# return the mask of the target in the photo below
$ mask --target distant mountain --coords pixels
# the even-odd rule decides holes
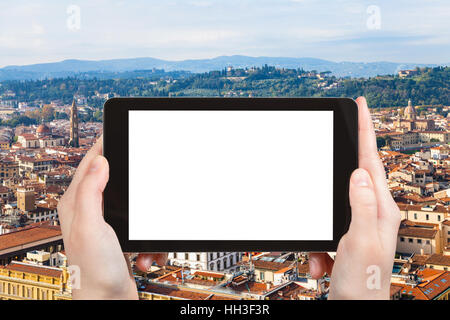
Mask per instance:
[[[178,61],[172,61],[150,58],[117,59],[94,61],[72,59],[59,62],[28,65],[22,66],[8,66],[0,69],[0,81],[7,80],[28,80],[74,76],[94,74],[105,73],[105,77],[120,78],[122,73],[139,70],[163,69],[168,72],[173,71],[185,71],[197,73],[223,69],[228,66],[239,68],[261,66],[265,64],[282,68],[301,68],[305,70],[330,71],[335,75],[341,77],[370,77],[379,75],[394,74],[399,70],[425,66],[434,67],[438,65],[432,64],[398,63],[388,62],[372,62],[368,63],[358,62],[335,62],[321,59],[309,58],[265,57],[253,57],[237,55],[231,56],[221,56],[210,59],[197,59]]]

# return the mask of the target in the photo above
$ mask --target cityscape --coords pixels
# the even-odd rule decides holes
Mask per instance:
[[[69,185],[77,167],[85,154],[102,134],[102,105],[108,98],[120,96],[211,96],[234,97],[281,96],[368,96],[380,157],[383,162],[390,191],[400,210],[402,219],[397,238],[397,247],[391,279],[390,299],[395,300],[448,300],[450,291],[450,112],[448,85],[450,68],[438,67],[401,70],[396,74],[363,79],[337,77],[327,72],[307,71],[267,66],[241,69],[229,67],[224,70],[199,74],[179,72],[168,73],[161,70],[139,71],[121,79],[73,78],[0,82],[0,300],[71,300],[73,281],[66,255],[58,218],[57,203]],[[169,252],[167,265],[154,265],[144,273],[135,267],[136,253],[131,255],[131,265],[141,300],[326,300],[329,288],[329,274],[316,281],[309,275],[308,252]]]

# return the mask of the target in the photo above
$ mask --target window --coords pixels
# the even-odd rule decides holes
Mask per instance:
[[[264,272],[260,272],[260,280],[264,280],[265,279],[264,276]]]
[[[422,239],[417,239],[417,243],[420,244],[422,244]]]
[[[414,213],[414,219],[417,220],[417,213]]]
[[[189,260],[189,254],[187,253],[185,253],[185,260]]]
[[[413,239],[411,238],[408,239],[409,243],[413,243]]]
[[[441,216],[439,214],[437,217],[438,222],[439,221],[441,221]]]
[[[430,240],[426,240],[426,244],[429,245],[430,244]]]
[[[426,214],[426,220],[429,220],[429,214]]]
[[[400,241],[403,242],[405,241],[405,238],[404,237],[400,237]]]
[[[200,261],[200,254],[197,254],[196,256],[196,260],[199,261]]]

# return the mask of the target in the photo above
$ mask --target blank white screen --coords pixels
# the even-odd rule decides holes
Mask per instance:
[[[333,240],[333,111],[132,111],[129,116],[129,240]]]

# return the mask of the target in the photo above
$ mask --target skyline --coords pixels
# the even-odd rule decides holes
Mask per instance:
[[[444,0],[420,1],[398,1],[391,3],[385,0],[375,1],[341,0],[325,4],[315,0],[265,0],[256,2],[251,0],[209,1],[168,1],[164,3],[140,0],[129,3],[117,0],[77,1],[21,1],[12,4],[0,3],[0,67],[60,61],[68,59],[95,60],[142,57],[152,57],[168,60],[200,59],[226,55],[237,55],[283,57],[311,57],[335,61],[371,62],[378,61],[447,64],[450,47],[450,22],[447,18],[450,14],[450,4]],[[79,25],[76,17],[79,9]]]

